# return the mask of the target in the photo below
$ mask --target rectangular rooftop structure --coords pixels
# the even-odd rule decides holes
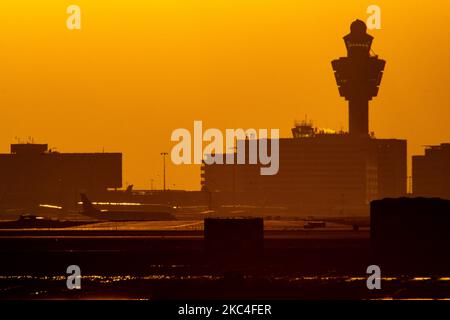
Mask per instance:
[[[11,144],[10,150],[12,155],[13,154],[40,154],[44,153],[48,151],[48,146],[49,145],[45,144],[23,143],[25,144]]]
[[[407,155],[407,140],[391,139],[380,139],[365,137],[357,137],[347,134],[327,134],[304,126],[293,131],[294,138],[279,138],[279,170],[276,175],[264,176],[260,174],[260,164],[203,164],[201,168],[201,182],[203,190],[222,194],[225,202],[256,205],[286,206],[304,214],[341,215],[369,215],[369,203],[373,200],[388,197],[400,197],[406,195]],[[249,143],[246,139],[246,152],[245,159],[249,159],[248,155]],[[226,199],[225,194],[232,195]],[[269,138],[268,145],[273,141]]]

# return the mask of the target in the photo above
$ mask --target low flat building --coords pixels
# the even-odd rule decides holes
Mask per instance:
[[[413,189],[413,193],[415,196],[428,197],[439,197],[445,199],[450,199],[450,143],[444,143],[437,146],[428,146],[425,150],[425,155],[416,155],[412,157],[412,169]]]
[[[244,164],[215,164],[202,166],[201,181],[203,189],[211,192],[228,193],[232,199],[239,204],[250,203],[256,205],[278,205],[294,208],[300,212],[311,214],[349,215],[368,214],[370,201],[386,197],[397,197],[406,195],[406,141],[395,139],[378,139],[368,136],[357,136],[344,133],[326,133],[304,123],[293,128],[293,138],[284,138],[279,140],[279,169],[278,174],[271,176],[260,175],[260,165]]]

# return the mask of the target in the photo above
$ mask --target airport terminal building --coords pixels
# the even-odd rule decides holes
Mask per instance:
[[[391,139],[379,139],[369,136],[358,136],[345,133],[329,133],[313,128],[312,124],[302,123],[292,128],[293,138],[284,138],[279,140],[279,170],[277,175],[260,175],[260,165],[244,164],[203,164],[201,168],[201,182],[203,190],[221,194],[223,202],[243,204],[286,206],[308,214],[366,214],[371,200],[389,197],[398,197],[406,195],[407,156],[406,152],[407,140]],[[227,200],[222,194],[229,195]]]
[[[445,143],[435,146],[428,146],[425,150],[425,155],[416,155],[412,157],[413,190],[413,194],[416,196],[425,197],[439,197],[445,199],[450,199],[450,143]]]
[[[5,206],[18,207],[24,207],[47,203],[74,207],[79,200],[79,192],[83,191],[93,195],[98,195],[106,192],[108,188],[120,188],[122,184],[122,153],[61,153],[49,150],[47,144],[11,144],[11,154],[0,154],[0,203]]]

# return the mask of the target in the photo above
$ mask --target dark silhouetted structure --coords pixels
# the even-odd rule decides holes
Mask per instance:
[[[344,37],[348,56],[332,61],[332,64],[340,94],[349,101],[349,133],[341,132],[336,133],[318,129],[306,121],[299,123],[292,129],[293,139],[279,139],[279,173],[272,176],[260,176],[259,165],[215,165],[202,165],[202,189],[211,192],[231,193],[230,199],[235,203],[245,203],[252,202],[259,205],[278,205],[294,208],[300,212],[310,214],[339,215],[368,215],[370,201],[387,197],[400,197],[406,195],[406,179],[407,167],[406,140],[392,139],[377,139],[368,133],[368,101],[377,95],[385,62],[370,54],[373,37],[367,34],[364,22],[357,20],[351,24],[351,33]]]
[[[205,247],[208,253],[213,254],[229,253],[230,254],[248,254],[260,252],[263,248],[264,232],[263,218],[234,218],[232,219],[208,218],[204,220],[204,233]]]
[[[391,139],[377,139],[369,137],[351,135],[344,133],[326,133],[307,123],[300,123],[292,130],[295,138],[283,138],[279,140],[279,172],[274,176],[260,176],[260,165],[244,164],[202,164],[202,188],[217,193],[212,197],[216,200],[220,198],[223,203],[282,206],[295,209],[298,213],[332,215],[368,215],[370,201],[378,198],[404,196],[406,192],[407,157],[405,140]]]
[[[426,266],[434,268],[426,258],[441,260],[448,263],[450,258],[450,201],[437,198],[400,198],[396,199],[387,199],[372,201],[371,206],[371,239],[378,252],[393,259],[402,259],[406,257],[418,260]]]
[[[120,188],[122,184],[122,153],[61,153],[48,150],[48,146],[44,144],[12,144],[10,154],[0,154],[0,201],[2,205],[17,208],[31,207],[39,204],[48,203],[74,207],[78,201],[80,191],[95,195],[104,193],[109,188]]]
[[[369,131],[368,110],[368,103],[373,97],[377,96],[385,64],[384,60],[378,59],[378,56],[371,56],[370,53],[373,37],[366,33],[366,26],[364,22],[360,20],[356,20],[350,25],[351,32],[343,38],[347,49],[347,57],[343,57],[332,61],[332,65],[334,72],[340,95],[349,101],[349,133],[353,135],[368,135]]]
[[[438,197],[448,199],[450,199],[450,143],[445,143],[437,146],[428,146],[425,150],[425,155],[416,155],[412,157],[413,194],[416,196],[429,197]]]

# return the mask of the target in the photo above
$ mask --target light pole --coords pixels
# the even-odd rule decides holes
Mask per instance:
[[[165,161],[165,157],[169,154],[166,152],[161,152],[160,154],[163,158],[163,191],[167,190],[166,189],[166,172]]]

